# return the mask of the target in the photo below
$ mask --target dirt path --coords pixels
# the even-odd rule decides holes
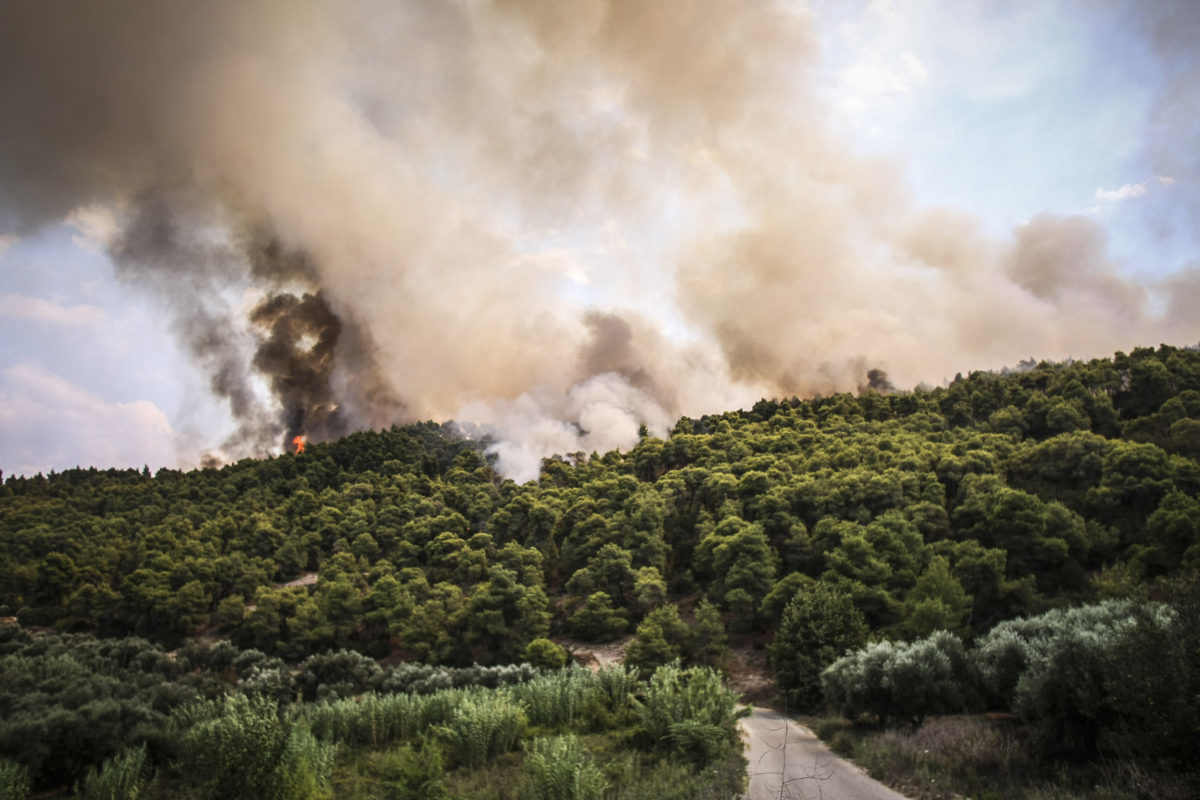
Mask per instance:
[[[589,667],[595,671],[623,661],[626,648],[633,637],[627,636],[614,642],[603,644],[589,643],[555,636],[552,641],[568,649],[572,654],[576,663]]]
[[[858,767],[832,753],[807,729],[775,712],[760,708],[753,708],[753,715],[741,721],[750,778],[746,800],[775,800],[782,797],[791,800],[908,800],[904,796],[869,777]]]

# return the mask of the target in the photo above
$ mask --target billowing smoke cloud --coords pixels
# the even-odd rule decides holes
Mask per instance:
[[[914,208],[897,165],[854,153],[839,134],[817,85],[814,19],[793,3],[677,0],[451,0],[405,3],[376,0],[95,0],[70,7],[38,0],[8,0],[0,9],[0,220],[16,231],[52,222],[89,203],[109,206],[121,226],[109,249],[121,277],[170,304],[178,337],[238,423],[225,453],[269,452],[297,431],[319,438],[415,418],[455,418],[490,426],[503,470],[523,480],[534,476],[541,456],[631,445],[641,424],[662,435],[677,417],[748,404],[763,396],[902,386],[1023,358],[1097,355],[1145,341],[1196,339],[1200,328],[1187,309],[1126,278],[1108,256],[1104,230],[1085,218],[1041,215],[998,242],[963,210]],[[1178,44],[1164,12],[1143,25],[1171,77],[1164,95],[1193,91],[1194,51]],[[1152,122],[1198,151],[1193,116],[1165,95]],[[1196,294],[1194,275],[1181,272],[1167,288]],[[1192,20],[1184,2],[1161,4]],[[1167,158],[1162,169],[1190,169]]]

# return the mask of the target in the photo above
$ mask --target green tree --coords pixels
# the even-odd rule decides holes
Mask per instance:
[[[568,620],[568,627],[572,634],[585,641],[605,642],[614,640],[623,634],[629,625],[625,608],[614,608],[611,597],[606,592],[595,592],[588,597],[583,607],[576,611]]]
[[[779,628],[769,650],[772,668],[790,712],[818,711],[824,699],[821,684],[821,673],[830,664],[849,650],[862,647],[869,633],[863,616],[849,596],[824,583],[817,583],[797,593],[785,608]]]
[[[971,610],[972,600],[956,577],[951,572],[948,559],[943,556],[932,556],[929,565],[905,599],[903,617],[898,626],[899,631],[905,638],[914,639],[927,636],[938,630],[944,630],[956,633],[965,633],[965,623]]]
[[[531,641],[526,647],[522,655],[522,661],[536,667],[544,669],[559,669],[566,665],[568,654],[565,649],[546,638],[538,638]]]
[[[757,618],[757,608],[774,584],[779,557],[770,545],[761,525],[747,523],[735,515],[722,520],[711,533],[702,540],[697,552],[697,560],[711,571],[713,578],[709,596],[734,614],[734,626],[743,630],[751,629]]]
[[[725,628],[718,608],[706,599],[702,599],[696,609],[694,624],[689,632],[687,646],[684,653],[684,662],[689,665],[722,669],[729,650]]]
[[[678,607],[674,605],[667,605],[653,611],[639,624],[634,638],[627,648],[624,661],[626,665],[649,671],[681,658],[685,649],[689,643],[689,628],[680,618]]]
[[[513,571],[501,566],[493,566],[485,583],[479,585],[470,597],[467,607],[465,636],[477,662],[516,661],[530,641],[546,636],[549,630],[550,614],[546,595],[540,586],[530,587],[520,583]]]

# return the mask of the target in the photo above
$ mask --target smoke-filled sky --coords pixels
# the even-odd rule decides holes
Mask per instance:
[[[1082,0],[1051,2],[686,0],[9,0],[0,5],[0,468],[12,475],[80,465],[178,467],[281,451],[297,433],[315,440],[420,419],[459,420],[493,436],[501,470],[522,481],[535,477],[540,456],[631,446],[641,425],[663,435],[678,417],[746,406],[759,398],[856,389],[878,367],[901,389],[1032,358],[1096,357],[1147,343],[1200,341],[1200,5],[1190,0]]]

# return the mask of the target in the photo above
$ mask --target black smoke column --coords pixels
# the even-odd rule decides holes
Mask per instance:
[[[317,441],[341,434],[343,426],[330,381],[334,363],[334,351],[342,330],[341,322],[328,305],[320,291],[297,296],[289,293],[274,294],[258,305],[251,314],[251,322],[265,332],[253,360],[253,365],[266,379],[282,407],[282,419],[286,427],[283,444],[286,451],[296,436],[305,436]]]

